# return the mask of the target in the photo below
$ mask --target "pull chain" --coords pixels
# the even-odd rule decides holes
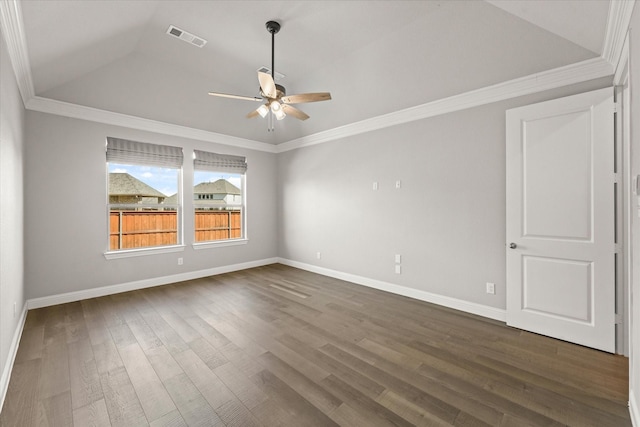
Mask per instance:
[[[271,111],[268,113],[267,122],[267,131],[270,132],[274,132],[274,115]]]

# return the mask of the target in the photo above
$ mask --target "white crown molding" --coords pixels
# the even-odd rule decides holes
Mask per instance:
[[[611,64],[600,57],[527,76],[434,101],[339,127],[275,145],[177,125],[79,105],[36,96],[32,97],[26,104],[26,108],[30,110],[103,123],[228,145],[272,153],[280,153],[300,148],[328,142],[363,133],[496,102],[603,77],[613,74],[613,68]]]
[[[623,85],[628,77],[629,51],[629,44],[628,33],[626,37],[625,37],[618,61],[615,67],[615,72],[613,82],[614,85]]]
[[[0,0],[0,27],[5,38],[9,54],[21,97],[25,105],[35,95],[26,41],[20,4],[19,0]]]
[[[614,74],[611,64],[599,57],[588,60],[512,80],[445,98],[350,124],[293,140],[277,145],[278,153],[323,143],[375,130],[423,119],[466,109],[539,92],[603,77]]]
[[[24,105],[29,110],[96,122],[146,131],[227,145],[259,151],[276,153],[276,146],[271,144],[188,127],[143,118],[75,104],[41,97],[35,95]]]
[[[506,310],[492,307],[454,298],[407,287],[352,274],[313,265],[283,258],[278,258],[279,263],[304,270],[380,290],[435,304],[469,313],[504,322],[506,321]]]
[[[635,0],[611,0],[610,2],[606,33],[602,54],[602,58],[609,62],[612,66],[617,67],[623,50],[623,45],[628,31],[635,3]]]
[[[534,93],[595,79],[613,74],[613,68],[610,63],[599,57],[531,75],[471,91],[368,119],[275,145],[167,123],[35,96],[26,103],[26,108],[31,110],[120,126],[217,143],[272,153],[280,153],[300,148],[328,142],[347,137],[406,123]]]

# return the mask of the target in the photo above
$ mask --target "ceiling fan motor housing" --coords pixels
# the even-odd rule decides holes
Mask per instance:
[[[266,27],[269,32],[269,33],[274,34],[278,33],[281,27],[281,26],[278,22],[274,21],[269,21],[266,23]]]
[[[286,91],[285,87],[279,84],[275,84],[276,90],[276,97],[271,99],[279,99],[284,96],[286,95]],[[262,88],[259,88],[260,94],[263,98],[265,98],[270,99],[269,97],[265,95],[262,91]]]

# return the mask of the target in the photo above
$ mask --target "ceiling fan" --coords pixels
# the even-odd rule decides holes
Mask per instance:
[[[310,93],[291,95],[286,95],[285,87],[275,83],[274,78],[275,73],[274,64],[274,56],[275,34],[279,32],[281,25],[275,21],[267,21],[266,28],[272,37],[271,74],[258,71],[258,78],[260,86],[260,93],[261,97],[253,97],[229,94],[217,92],[209,92],[209,95],[244,100],[260,102],[265,102],[259,107],[245,116],[251,118],[258,116],[265,117],[271,112],[271,121],[273,116],[278,120],[282,120],[286,115],[290,115],[300,120],[305,120],[309,118],[307,114],[290,104],[304,103],[330,100],[331,96],[329,92]],[[273,130],[273,122],[272,122],[269,130]]]

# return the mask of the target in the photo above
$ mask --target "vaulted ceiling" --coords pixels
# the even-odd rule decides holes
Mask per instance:
[[[28,0],[20,2],[27,55],[35,96],[272,144],[281,143],[510,80],[603,56],[605,48],[610,4],[609,0],[461,1],[89,1]],[[251,102],[207,96],[209,90],[251,96],[259,95],[256,69],[271,65],[271,36],[264,27],[267,20],[277,20],[283,25],[275,40],[275,69],[286,76],[277,83],[286,86],[288,93],[331,91],[332,101],[298,105],[312,117],[302,123],[291,116],[276,124],[275,132],[267,132],[266,119],[244,117],[259,105]],[[171,24],[208,41],[202,49],[165,34]]]

